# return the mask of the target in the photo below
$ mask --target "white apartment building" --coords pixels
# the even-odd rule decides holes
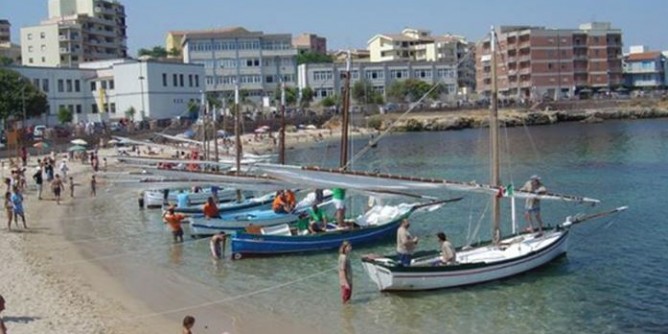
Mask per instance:
[[[49,124],[57,124],[57,113],[60,108],[68,108],[73,114],[75,121],[99,121],[105,119],[119,119],[127,117],[124,112],[131,108],[136,109],[134,120],[155,119],[166,119],[178,116],[186,116],[188,111],[188,102],[199,101],[203,90],[204,69],[202,65],[151,61],[142,61],[127,59],[118,59],[80,64],[79,68],[34,67],[30,66],[13,66],[8,68],[21,74],[46,94],[49,105],[48,117],[42,122]]]
[[[289,85],[296,85],[296,59],[297,51],[292,45],[292,34],[265,34],[260,31],[249,31],[243,28],[237,27],[224,29],[170,32],[168,36],[175,36],[182,41],[183,62],[204,65],[206,74],[204,83],[208,92],[214,92],[226,96],[232,96],[237,79],[240,87],[246,97],[257,101],[266,96],[272,96],[282,81]]]
[[[49,18],[37,26],[21,28],[21,42],[22,62],[24,66],[69,67],[76,67],[81,63],[99,60],[123,58],[127,57],[125,9],[119,2],[106,0],[49,0]]]
[[[351,69],[351,85],[362,79],[368,80],[373,86],[375,91],[381,94],[386,98],[386,90],[394,81],[412,78],[424,81],[432,85],[439,82],[445,87],[445,94],[451,95],[457,93],[457,68],[452,64],[422,61],[415,62],[405,61],[389,61],[385,62],[363,62],[353,63]],[[324,63],[322,64],[303,64],[298,66],[298,86],[300,90],[309,87],[313,90],[315,101],[319,101],[326,97],[341,94],[344,82],[343,74],[346,70],[346,63]]]
[[[371,62],[402,61],[424,61],[441,62],[458,66],[458,85],[462,94],[473,90],[475,86],[475,58],[474,54],[475,46],[463,37],[454,35],[432,36],[430,31],[410,28],[406,28],[399,34],[377,34],[367,42]]]

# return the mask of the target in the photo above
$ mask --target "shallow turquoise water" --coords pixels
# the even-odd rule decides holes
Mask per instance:
[[[69,236],[74,240],[92,235],[110,237],[102,242],[112,249],[124,249],[118,258],[186,277],[222,294],[236,296],[264,289],[268,291],[233,301],[239,307],[295,319],[327,333],[432,333],[455,332],[500,333],[631,333],[664,332],[668,326],[668,290],[666,283],[667,223],[668,206],[664,194],[668,186],[668,119],[606,122],[601,124],[571,124],[502,130],[504,153],[502,179],[520,186],[531,174],[539,174],[550,191],[595,197],[602,201],[601,210],[629,204],[630,210],[611,219],[605,219],[573,228],[567,255],[540,269],[503,281],[457,289],[412,293],[379,293],[363,271],[358,259],[362,254],[394,252],[393,241],[353,251],[354,285],[353,304],[347,307],[340,306],[335,253],[291,256],[211,263],[207,242],[189,242],[181,247],[171,247],[169,232],[161,225],[158,211],[137,211],[134,197],[125,192],[114,195],[110,201],[94,202],[91,212],[103,218],[113,215],[115,221],[112,226],[105,218],[85,226],[80,222],[72,221]],[[353,166],[357,169],[484,182],[489,178],[486,130],[466,130],[456,132],[399,134],[387,137]],[[464,244],[470,231],[481,221],[479,239],[489,239],[489,218],[480,216],[487,203],[487,197],[467,194],[465,199],[431,214],[412,217],[412,232],[422,237],[421,249],[437,248],[435,232],[445,231],[457,246]],[[292,162],[334,166],[338,163],[338,145],[322,145],[314,148],[288,151],[287,160]],[[544,220],[555,223],[568,214],[600,210],[567,203],[543,203]],[[435,197],[455,197],[461,193],[435,192]],[[353,147],[358,151],[367,140],[355,140]],[[109,210],[120,206],[129,208],[120,212]],[[106,255],[98,251],[88,254],[93,257]],[[503,230],[510,231],[506,220]],[[271,289],[287,282],[295,283]]]

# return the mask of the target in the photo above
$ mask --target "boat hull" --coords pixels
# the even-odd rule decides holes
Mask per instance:
[[[203,237],[210,236],[222,231],[231,232],[240,231],[251,225],[259,227],[265,227],[283,224],[291,224],[296,222],[300,217],[295,214],[279,214],[269,210],[256,210],[254,211],[242,212],[224,215],[220,218],[214,218],[208,219],[203,216],[194,216],[189,218],[189,223],[191,236],[196,237]]]
[[[456,287],[481,283],[506,278],[532,270],[548,263],[566,252],[568,237],[568,230],[546,232],[543,238],[536,238],[531,242],[543,244],[538,245],[524,244],[517,247],[529,247],[536,246],[535,251],[530,251],[523,255],[494,262],[475,262],[446,266],[436,266],[404,267],[378,262],[377,260],[363,259],[363,266],[368,275],[381,291],[427,290]],[[486,251],[480,248],[479,252]],[[495,246],[484,246],[488,248]]]
[[[164,196],[162,190],[151,190],[144,192],[144,203],[147,208],[161,208],[164,203]],[[204,188],[202,192],[194,193],[188,192],[188,199],[191,204],[204,204],[211,195],[211,188]],[[234,199],[236,195],[236,189],[226,188],[219,191],[218,196],[221,201]],[[178,190],[170,190],[168,197],[168,202],[173,203],[177,202]]]
[[[268,209],[273,201],[273,195],[268,198],[263,197],[246,199],[240,202],[232,201],[219,204],[218,207],[220,214],[235,212],[252,209],[256,210],[261,209]],[[198,206],[194,206],[183,208],[175,208],[175,212],[187,214],[203,214],[203,204]]]

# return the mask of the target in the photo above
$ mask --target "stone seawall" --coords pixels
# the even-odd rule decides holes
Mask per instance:
[[[528,112],[524,111],[506,110],[499,111],[499,121],[509,127],[543,125],[553,124],[561,122],[579,122],[596,123],[608,120],[656,118],[668,117],[668,109],[648,108],[640,108],[620,109],[602,109],[575,111],[537,111]],[[393,131],[403,132],[412,131],[439,131],[486,127],[488,126],[488,111],[479,110],[475,111],[421,113],[410,115],[398,121],[394,126]],[[395,121],[398,115],[384,115],[382,116],[373,116],[369,121],[369,125],[383,130]]]

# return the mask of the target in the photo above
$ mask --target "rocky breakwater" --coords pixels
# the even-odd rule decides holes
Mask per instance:
[[[545,125],[563,122],[577,122],[596,123],[608,120],[655,118],[668,117],[668,109],[656,108],[611,108],[609,109],[575,110],[563,111],[558,110],[550,111],[535,111],[503,110],[499,111],[499,121],[508,127]],[[369,126],[382,130],[386,129],[396,121],[391,130],[399,132],[424,131],[443,131],[487,127],[489,122],[489,116],[487,110],[477,110],[475,111],[447,112],[421,113],[410,115],[397,121],[398,117],[393,115],[373,116],[369,122]]]

